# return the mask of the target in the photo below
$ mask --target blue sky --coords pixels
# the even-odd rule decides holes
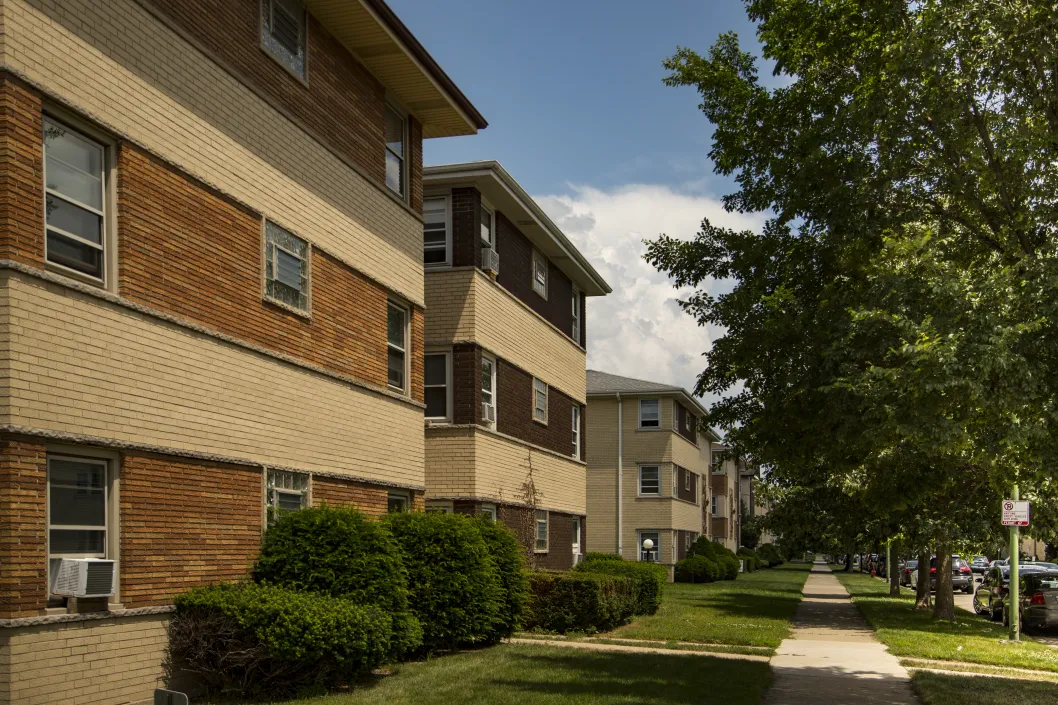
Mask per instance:
[[[714,175],[708,157],[710,126],[698,108],[699,96],[693,88],[666,88],[662,61],[682,45],[704,53],[722,32],[737,31],[744,48],[756,50],[755,29],[747,20],[741,0],[671,0],[655,3],[626,0],[537,0],[530,2],[483,0],[389,0],[392,7],[484,115],[491,125],[477,136],[431,140],[424,147],[427,165],[496,158],[545,209],[614,289],[613,295],[588,300],[588,367],[691,388],[705,364],[701,356],[722,331],[702,327],[681,311],[676,301],[691,292],[674,290],[668,280],[643,260],[644,241],[662,233],[683,238],[694,237],[703,218],[728,227],[757,228],[761,218],[725,213],[718,198],[731,189],[730,181]],[[713,282],[707,287],[716,294],[726,286]]]

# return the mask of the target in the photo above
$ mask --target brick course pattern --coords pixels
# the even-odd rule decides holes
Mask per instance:
[[[573,448],[572,419],[572,408],[576,403],[556,388],[548,388],[548,417],[546,425],[537,421],[533,418],[533,376],[502,359],[497,359],[497,431],[549,449],[561,454],[572,456]],[[456,393],[463,391],[456,387]]]
[[[373,179],[365,178],[313,136],[167,26],[135,0],[65,0],[61,5],[43,0],[3,0],[4,40],[0,47],[4,66],[104,129],[134,142],[259,213],[263,213],[416,305],[423,305],[422,224],[414,212],[391,199]],[[421,145],[411,145],[410,165],[421,163]],[[385,157],[381,140],[377,146],[379,159]],[[351,119],[344,114],[327,116],[336,120]],[[412,139],[422,133],[413,125]],[[358,124],[373,121],[366,115]],[[413,195],[422,189],[412,185]]]
[[[0,71],[0,258],[10,259],[29,264],[38,264],[44,260],[43,218],[43,200],[39,186],[43,177],[43,160],[41,106],[39,95],[5,73]]]
[[[370,516],[382,516],[387,513],[388,505],[388,492],[386,488],[374,485],[345,481],[329,477],[315,475],[312,479],[312,494],[313,506],[318,507],[325,503],[332,507],[351,507],[356,508]]]
[[[37,441],[7,437],[0,439],[0,618],[10,618],[27,614],[36,614],[47,602],[46,565],[47,542],[45,525],[46,517],[46,490],[47,476],[45,447]]]
[[[263,483],[260,469],[190,460],[157,455],[129,453],[124,456],[120,474],[121,600],[127,609],[169,604],[173,596],[197,585],[237,580],[246,576],[259,551],[263,532]]]
[[[456,344],[452,350],[453,403],[452,418],[454,424],[478,424],[482,422],[481,414],[482,392],[482,363],[481,348],[473,344]]]

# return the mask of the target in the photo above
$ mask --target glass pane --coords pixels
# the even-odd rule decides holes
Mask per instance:
[[[482,361],[482,389],[490,393],[491,395],[492,388],[493,368],[493,364],[490,360],[484,359]]]
[[[100,174],[87,174],[55,158],[49,153],[46,163],[46,188],[57,191],[70,198],[97,210],[103,210],[102,180]]]
[[[481,208],[480,227],[480,233],[481,239],[491,244],[492,240],[492,226],[493,218],[492,213],[483,207]]]
[[[385,114],[385,119],[386,143],[387,149],[393,153],[398,157],[404,157],[404,121],[402,117],[393,110],[387,107]]]
[[[66,486],[80,488],[103,489],[105,485],[105,465],[98,462],[93,462],[51,458],[48,463],[49,473],[49,481],[52,487],[59,486]]]
[[[53,554],[105,554],[105,530],[76,530],[54,529],[49,532],[50,539],[49,544],[49,552]]]
[[[447,390],[443,387],[432,387],[425,389],[426,417],[433,418],[443,418],[447,417]]]
[[[279,282],[296,290],[301,291],[302,287],[302,270],[303,262],[298,258],[281,249],[277,248],[275,250],[277,271],[276,278]]]
[[[387,508],[389,513],[401,512],[406,511],[408,506],[408,501],[405,496],[395,495],[389,495]]]
[[[439,245],[443,247],[446,243],[446,237],[444,229],[437,230],[427,229],[424,232],[424,245]]]
[[[387,333],[389,345],[395,346],[403,350],[405,346],[406,314],[403,309],[393,306],[388,306]]]
[[[292,511],[301,509],[303,506],[303,494],[294,492],[287,492],[279,491],[277,494],[278,508],[283,511]]]
[[[101,489],[79,489],[53,485],[50,490],[50,522],[52,526],[94,526],[105,527],[105,492]]]
[[[102,244],[102,217],[62,199],[48,194],[46,198],[46,217],[48,226],[56,227],[90,242],[97,244]]]
[[[270,244],[275,244],[303,259],[307,258],[308,250],[307,242],[296,236],[272,221],[266,221],[266,226],[267,242]]]
[[[386,156],[386,183],[388,187],[399,194],[403,195],[404,191],[403,186],[403,161],[392,153],[387,151]]]
[[[432,385],[442,385],[446,384],[446,376],[447,370],[446,355],[425,355],[425,384],[429,386]]]
[[[57,160],[87,175],[98,177],[101,175],[103,166],[103,151],[102,147],[82,137],[77,133],[63,126],[48,120],[44,120],[44,140],[46,155],[49,160]]]
[[[424,250],[424,259],[423,257],[424,264],[435,264],[433,263],[443,264],[446,260],[446,251],[444,247]]]
[[[424,200],[423,208],[424,212],[424,222],[427,227],[438,227],[443,231],[446,224],[446,198],[429,198]]]
[[[404,389],[404,353],[390,348],[388,358],[388,384],[399,389]]]

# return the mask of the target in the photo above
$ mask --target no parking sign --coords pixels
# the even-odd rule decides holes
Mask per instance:
[[[1007,526],[1017,526],[1021,527],[1028,526],[1030,521],[1030,502],[1006,499],[1002,503],[1002,525]]]

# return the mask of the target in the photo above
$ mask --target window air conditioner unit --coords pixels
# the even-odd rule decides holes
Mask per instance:
[[[59,562],[53,581],[53,594],[70,597],[83,598],[111,597],[115,594],[116,570],[115,561],[99,559],[76,559],[62,558]]]
[[[495,407],[493,404],[482,402],[482,420],[491,423],[495,423],[496,418]]]
[[[483,247],[481,250],[481,267],[486,273],[498,275],[499,269],[499,256],[495,249],[491,247]]]

